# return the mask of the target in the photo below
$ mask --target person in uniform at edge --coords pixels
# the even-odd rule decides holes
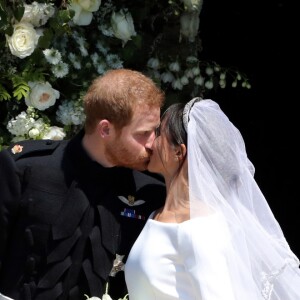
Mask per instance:
[[[110,70],[91,84],[84,99],[84,106],[86,117],[85,127],[78,135],[68,141],[58,141],[42,140],[19,142],[0,152],[0,298],[19,300],[49,300],[62,299],[74,300],[85,299],[85,295],[102,297],[108,283],[110,297],[117,299],[127,294],[123,269],[130,249],[143,227],[150,213],[164,203],[165,193],[165,186],[163,181],[145,172],[148,164],[156,129],[160,122],[160,111],[164,103],[164,93],[148,78],[139,72],[127,69]]]

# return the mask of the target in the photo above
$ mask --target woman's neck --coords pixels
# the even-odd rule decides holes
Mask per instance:
[[[171,180],[165,179],[166,183],[167,191],[167,195],[165,203],[163,208],[157,211],[154,219],[162,222],[173,223],[180,223],[190,219],[190,211],[189,204],[188,187],[187,182],[181,174],[178,175]]]

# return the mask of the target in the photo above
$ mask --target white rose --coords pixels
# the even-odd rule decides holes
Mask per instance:
[[[81,26],[85,26],[90,24],[93,16],[92,13],[98,10],[100,6],[101,2],[101,0],[73,0],[70,4],[70,9],[72,9],[75,13],[73,20],[74,23]]]
[[[111,18],[111,23],[113,31],[115,37],[120,39],[124,42],[122,42],[123,48],[129,39],[130,40],[131,40],[131,36],[136,36],[136,32],[135,31],[132,17],[130,13],[129,12],[125,13],[122,9],[118,12],[113,12]]]
[[[63,140],[65,138],[66,134],[62,128],[55,126],[51,126],[46,132],[43,136],[42,139],[59,140]]]
[[[51,85],[47,82],[43,83],[39,82],[29,82],[28,85],[30,86],[31,90],[27,97],[25,97],[25,102],[27,106],[31,106],[39,110],[44,110],[54,105],[56,101],[60,96],[60,92],[54,89],[53,89]]]
[[[14,25],[14,31],[12,36],[10,36],[6,35],[6,39],[8,43],[11,53],[16,56],[20,58],[24,58],[31,55],[37,46],[40,35],[37,33],[32,24],[25,22],[21,22],[19,23]]]
[[[101,2],[101,0],[73,0],[73,3],[76,3],[82,7],[82,9],[90,12],[94,12],[98,10],[100,6]]]
[[[29,130],[28,134],[30,138],[34,138],[33,139],[37,137],[40,133],[40,131],[36,128],[31,128],[33,129]]]

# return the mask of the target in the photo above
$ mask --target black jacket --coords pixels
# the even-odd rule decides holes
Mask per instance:
[[[165,197],[165,186],[161,181],[144,173],[120,167],[104,168],[90,159],[81,145],[82,133],[69,141],[25,141],[17,143],[23,147],[20,153],[12,154],[11,147],[0,153],[0,292],[16,300],[50,300],[61,299],[76,300],[85,299],[84,295],[101,297],[105,290],[105,285],[109,281],[109,292],[114,300],[126,295],[126,289],[123,271],[117,272],[114,277],[110,276],[116,254],[123,255],[125,263],[131,247],[144,225],[147,218],[152,211],[163,205]]]

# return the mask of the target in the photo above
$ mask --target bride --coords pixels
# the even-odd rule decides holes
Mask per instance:
[[[181,104],[171,105],[164,114],[153,145],[153,153],[147,170],[163,175],[167,186],[167,195],[164,207],[151,214],[143,230],[131,250],[125,266],[125,275],[130,300],[249,300],[261,299],[270,300],[300,300],[300,278],[299,261],[290,248],[281,229],[254,178],[254,167],[247,157],[244,142],[240,133],[214,101],[195,98],[185,105]]]

